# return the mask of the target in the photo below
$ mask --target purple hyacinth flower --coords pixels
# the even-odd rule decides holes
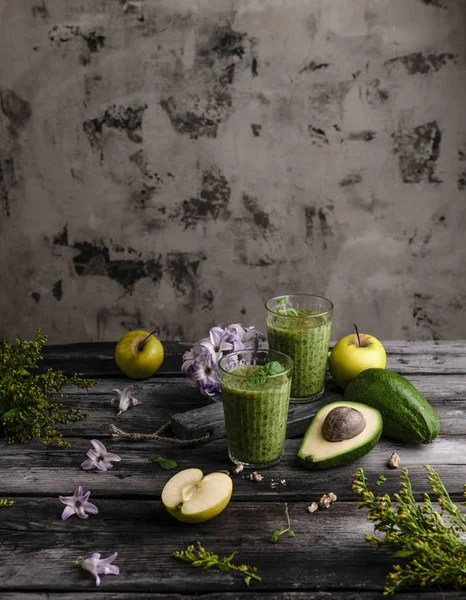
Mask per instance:
[[[91,440],[91,445],[92,447],[87,453],[88,458],[81,465],[81,469],[88,470],[96,468],[102,471],[106,471],[114,467],[113,466],[112,462],[118,462],[122,459],[117,455],[107,451],[104,445],[99,440]]]
[[[98,514],[98,508],[93,504],[88,501],[90,494],[89,490],[86,494],[83,494],[83,488],[78,484],[73,495],[68,497],[59,496],[59,500],[66,506],[62,514],[62,520],[68,519],[71,515],[75,514],[80,518],[84,519],[88,518],[88,514]]]
[[[190,373],[190,369],[192,365],[197,358],[203,354],[206,354],[206,349],[201,344],[196,344],[189,350],[184,353],[182,358],[183,362],[182,363],[182,372],[187,375],[191,374]]]
[[[191,378],[200,388],[201,393],[208,396],[213,396],[216,392],[220,390],[220,380],[217,369],[217,365],[213,361],[212,357],[208,355],[199,357],[193,364],[192,369]]]
[[[96,584],[99,587],[101,580],[99,575],[119,575],[119,567],[112,564],[112,563],[119,554],[116,552],[105,559],[101,559],[101,553],[93,553],[86,559],[79,558],[76,562],[76,565],[80,566],[84,569],[90,571],[95,578]]]
[[[117,393],[117,397],[113,398],[110,402],[114,405],[118,403],[118,408],[117,417],[124,412],[130,407],[135,406],[142,403],[142,401],[138,400],[131,395],[134,389],[134,385],[129,385],[122,390],[116,389],[112,390]]]
[[[233,350],[232,337],[230,333],[226,332],[220,327],[212,327],[209,332],[209,337],[200,340],[199,344],[203,346],[210,354],[215,365],[222,357],[224,352],[229,352]]]

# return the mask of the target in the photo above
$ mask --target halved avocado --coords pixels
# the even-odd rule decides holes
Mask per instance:
[[[375,446],[381,435],[383,427],[382,416],[378,410],[360,403],[341,401],[328,404],[319,410],[310,424],[304,436],[298,452],[298,458],[305,467],[311,469],[323,469],[346,465],[366,454]],[[329,441],[324,437],[323,430],[324,423],[329,413],[339,407],[347,407],[360,412],[365,420],[365,426],[363,430],[352,438],[339,441]]]

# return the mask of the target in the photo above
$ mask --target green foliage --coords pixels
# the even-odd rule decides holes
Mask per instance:
[[[424,494],[424,503],[418,504],[413,495],[407,469],[403,469],[401,477],[401,489],[399,493],[392,496],[398,505],[393,505],[390,496],[386,494],[377,497],[367,488],[367,480],[361,468],[356,472],[352,490],[361,500],[359,508],[367,508],[367,519],[373,521],[375,531],[382,533],[383,537],[367,535],[366,539],[373,547],[387,549],[396,558],[407,559],[401,564],[396,564],[386,578],[384,595],[393,594],[400,585],[407,583],[423,587],[444,586],[461,589],[466,587],[466,545],[460,538],[459,534],[466,532],[466,517],[452,501],[439,476],[431,466],[424,466],[429,473],[428,480],[440,506],[440,511],[435,510],[428,494]],[[466,496],[466,484],[462,495]]]
[[[233,571],[240,572],[244,577],[244,581],[248,586],[252,578],[261,582],[261,577],[257,575],[257,568],[246,565],[234,565],[232,561],[237,552],[233,552],[230,556],[219,559],[219,556],[211,552],[206,551],[198,541],[197,548],[193,545],[188,546],[184,551],[175,551],[172,556],[186,562],[191,563],[192,566],[206,569],[214,567],[225,573]]]
[[[286,371],[285,367],[281,363],[277,361],[271,361],[256,371],[248,380],[248,384],[252,387],[259,387],[265,385],[268,377],[282,374]]]
[[[13,505],[14,503],[14,501],[13,500],[9,500],[5,498],[0,498],[0,507],[9,507]]]
[[[30,373],[37,368],[42,356],[42,349],[48,339],[39,328],[33,341],[22,341],[18,337],[14,346],[4,341],[0,346],[0,432],[6,439],[8,443],[25,443],[33,439],[43,439],[44,444],[56,444],[63,447],[70,445],[54,427],[86,418],[88,414],[78,409],[66,407],[62,404],[49,400],[50,393],[54,392],[64,398],[63,386],[72,385],[80,389],[90,389],[96,382],[83,378],[78,374],[69,377],[59,370],[48,369],[43,375]]]
[[[157,464],[162,468],[168,470],[178,467],[178,465],[177,461],[169,459],[160,456],[155,459],[153,459],[153,462]]]
[[[387,477],[383,475],[380,475],[376,482],[376,485],[379,486],[383,485],[383,484],[387,479]]]
[[[291,529],[291,524],[290,520],[288,507],[288,503],[285,502],[283,505],[285,509],[285,514],[287,521],[287,527],[281,526],[280,529],[274,531],[270,540],[271,542],[276,543],[278,542],[280,536],[285,533],[288,533],[288,537],[295,537],[294,533]]]
[[[286,305],[288,301],[288,298],[281,298],[283,299],[277,301],[277,304],[281,306],[281,307],[277,309],[278,314],[290,315],[298,317],[300,315],[299,314],[295,309],[291,308],[286,309]]]

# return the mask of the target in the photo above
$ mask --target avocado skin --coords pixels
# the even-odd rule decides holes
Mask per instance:
[[[389,438],[402,441],[409,444],[419,444],[429,442],[436,438],[440,432],[440,420],[432,407],[424,397],[407,379],[396,373],[385,369],[371,368],[362,372],[350,382],[345,391],[344,399],[348,401],[359,402],[378,409],[382,416],[383,422],[383,435]]]
[[[301,465],[309,469],[316,470],[320,470],[342,466],[349,464],[355,461],[359,458],[370,452],[380,439],[382,432],[382,426],[372,439],[368,440],[367,443],[361,446],[343,454],[332,458],[316,461],[315,461],[309,456],[305,457],[305,458],[298,455],[298,459]]]

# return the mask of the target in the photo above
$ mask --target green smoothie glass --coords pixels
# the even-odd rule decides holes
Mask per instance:
[[[219,361],[219,367],[229,458],[233,463],[242,465],[247,468],[263,468],[273,466],[279,462],[283,453],[286,434],[293,362],[289,356],[272,350],[243,350],[228,354]]]
[[[325,378],[332,319],[333,305],[329,300],[319,296],[304,294],[294,294],[272,298],[265,303],[269,347],[274,350],[282,352],[291,357],[294,363],[293,378],[291,388],[291,402],[307,402],[316,400],[322,396],[325,386]]]

